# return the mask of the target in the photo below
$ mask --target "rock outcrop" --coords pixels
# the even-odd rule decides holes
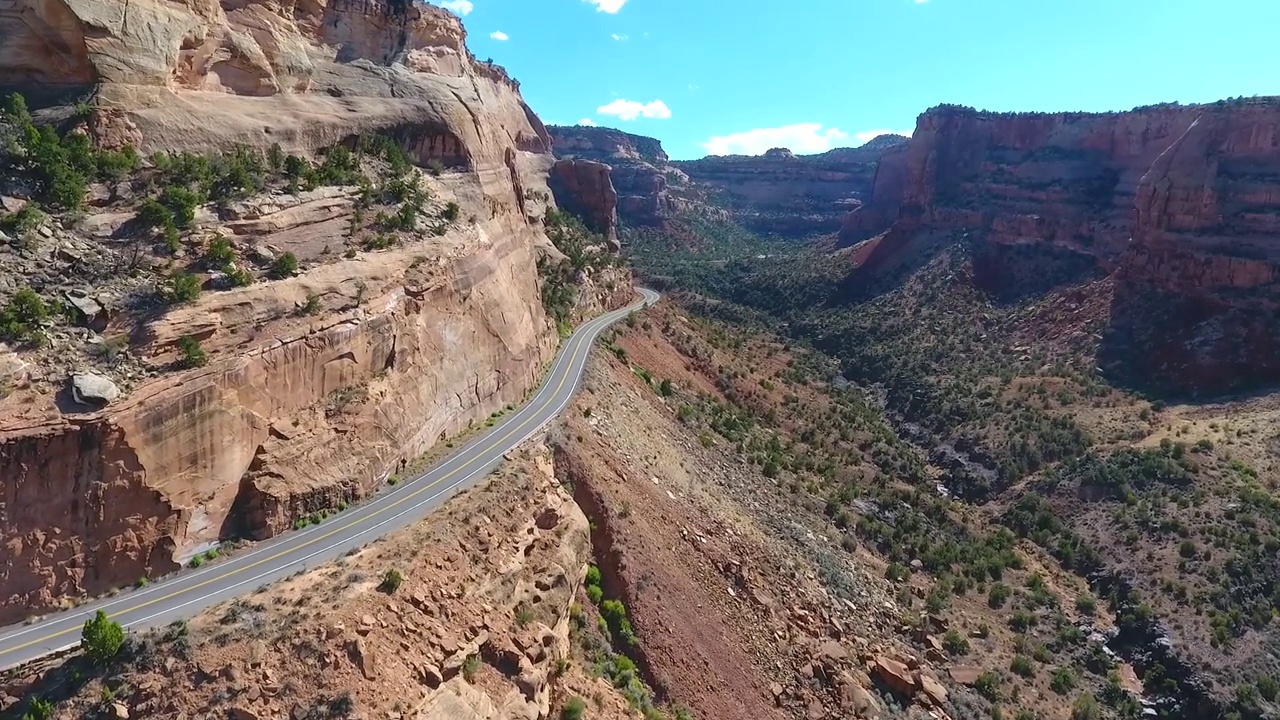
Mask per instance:
[[[610,168],[602,163],[586,160],[558,160],[551,169],[549,184],[558,206],[580,217],[590,230],[605,237],[615,252],[619,249],[617,235],[618,219],[617,206],[618,196],[610,176]]]
[[[1198,108],[1184,131],[1165,149],[1142,177],[1136,191],[1133,242],[1121,258],[1116,276],[1113,327],[1104,350],[1133,377],[1146,378],[1157,387],[1207,391],[1238,390],[1280,381],[1280,155],[1280,98]]]
[[[860,206],[848,214],[841,222],[839,233],[840,244],[847,246],[866,239],[888,230],[896,220],[907,189],[907,159],[908,143],[899,143],[885,149],[880,156],[869,195]]]
[[[671,166],[669,159],[658,140],[608,128],[581,126],[553,126],[548,128],[556,157],[568,160],[588,160],[607,165],[610,170],[610,177],[617,194],[617,211],[622,224],[635,227],[660,227],[679,210],[687,205],[680,192],[687,183],[687,178]]]
[[[1103,274],[1114,274],[1113,330],[1102,352],[1112,371],[1176,390],[1231,390],[1280,379],[1280,365],[1273,362],[1280,335],[1274,320],[1276,270],[1280,252],[1275,239],[1280,230],[1280,100],[1256,98],[1198,106],[1162,105],[1115,113],[1011,114],[942,105],[921,115],[909,146],[885,152],[869,202],[845,219],[840,236],[849,245],[893,229],[854,254],[862,268],[876,268],[900,253],[920,234],[966,233],[979,243],[977,280],[997,295],[1016,294]]]
[[[303,155],[373,132],[392,137],[429,173],[421,173],[435,205],[453,204],[454,223],[436,233],[421,232],[399,250],[332,255],[328,241],[342,243],[354,211],[353,188],[324,188],[233,203],[222,211],[219,226],[251,262],[266,263],[287,249],[307,265],[300,276],[215,292],[166,312],[131,314],[118,304],[103,335],[127,345],[134,367],[108,408],[82,407],[64,383],[52,392],[44,366],[17,350],[0,355],[8,396],[0,400],[0,539],[7,549],[0,567],[0,623],[55,607],[65,598],[97,593],[174,569],[190,554],[224,538],[273,536],[308,514],[337,508],[370,492],[431,446],[525,396],[556,347],[556,330],[542,306],[538,262],[558,255],[543,231],[542,217],[552,202],[546,175],[554,162],[547,133],[503,69],[473,59],[457,16],[421,2],[305,3],[186,1],[18,0],[0,7],[0,75],[30,87],[94,88],[89,132],[102,144],[129,144],[146,152],[280,146]],[[580,280],[578,313],[624,301],[631,295],[625,270],[611,269]],[[91,214],[83,243],[103,248],[94,227],[109,235],[131,216]],[[197,341],[208,365],[176,372],[180,341]],[[85,324],[108,321],[84,303]],[[94,347],[116,347],[83,328]]]
[[[670,161],[657,140],[608,128],[579,126],[549,128],[556,156],[563,159],[590,160],[608,165],[618,196],[618,214],[623,225],[675,230],[670,221],[683,212],[694,211],[728,217],[746,228],[762,234],[801,239],[837,232],[845,216],[870,194],[881,154],[904,145],[907,139],[896,135],[881,136],[858,148],[841,148],[817,155],[796,155],[787,148],[774,148],[759,156],[713,156],[691,161]]]

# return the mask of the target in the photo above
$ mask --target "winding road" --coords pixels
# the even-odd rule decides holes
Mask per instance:
[[[180,572],[151,585],[46,616],[37,622],[0,629],[0,669],[6,669],[78,645],[83,623],[100,609],[129,629],[155,627],[192,616],[208,607],[337,558],[391,532],[419,521],[460,491],[476,483],[499,465],[505,454],[536,433],[561,412],[575,393],[593,343],[599,333],[631,312],[652,305],[660,296],[654,291],[638,287],[642,298],[628,307],[606,313],[582,325],[563,344],[541,386],[526,404],[471,440],[425,472],[376,495],[365,502],[318,525],[288,533],[192,571]]]

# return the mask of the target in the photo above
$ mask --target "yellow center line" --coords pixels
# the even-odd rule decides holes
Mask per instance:
[[[391,503],[379,508],[364,519],[346,524],[294,547],[280,552],[191,586],[115,612],[117,616],[131,613],[225,580],[315,544],[359,525],[367,523],[406,502],[452,478],[467,468],[469,463],[463,465],[440,478]],[[566,371],[548,398],[533,414],[480,452],[481,456],[493,450],[532,422],[549,407],[560,392],[571,373]],[[76,632],[77,628],[69,628],[27,642],[9,649],[3,654],[10,654]],[[568,368],[572,369],[577,362],[580,348],[576,348],[571,353]],[[584,342],[581,346],[589,349],[593,342]]]

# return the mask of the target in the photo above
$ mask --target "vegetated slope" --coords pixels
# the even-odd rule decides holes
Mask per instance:
[[[917,448],[925,469],[893,468],[893,476],[911,478],[922,487],[904,500],[919,513],[938,502],[991,528],[1003,527],[1044,550],[1036,555],[1045,572],[1072,571],[1106,601],[1118,631],[1108,645],[1135,664],[1153,708],[1166,716],[1260,716],[1271,709],[1276,669],[1254,652],[1273,645],[1276,567],[1265,552],[1280,530],[1269,515],[1275,497],[1270,474],[1276,460],[1264,423],[1274,411],[1270,400],[1209,406],[1166,406],[1113,387],[1097,367],[1100,339],[1112,316],[1112,278],[1068,275],[1028,293],[997,293],[985,281],[990,239],[976,232],[919,230],[868,271],[866,244],[835,252],[762,253],[758,245],[736,255],[724,244],[714,252],[675,254],[663,243],[634,242],[630,247],[645,272],[702,295],[698,308],[737,327],[783,323],[786,334],[840,359],[841,377],[864,389],[882,407],[898,438]],[[914,538],[911,542],[877,541],[890,558],[908,568],[914,560],[945,592],[963,575],[960,598],[969,596],[974,578],[986,576],[988,596],[997,580],[977,567],[956,568],[957,553]],[[829,492],[831,513],[863,532],[900,532],[918,526],[859,502],[859,492]],[[1069,609],[1073,601],[1038,605],[1033,587],[1030,602],[1005,621],[1019,655],[1031,657],[1044,622],[1034,607]],[[1090,654],[1068,663],[1075,678],[1090,677]],[[1046,647],[1069,648],[1073,619],[1053,632],[1066,633]],[[1128,712],[1120,696],[1097,686],[1116,712]],[[850,460],[819,471],[827,483]],[[1004,679],[1014,681],[1027,670],[1021,661]],[[1029,263],[1042,260],[1034,246],[1024,250]],[[1070,705],[1070,692],[1056,702],[1060,711]]]
[[[1103,706],[1136,718],[1140,687],[1131,668],[1103,649],[1114,625],[1081,579],[1059,568],[1048,554],[990,516],[937,492],[944,472],[886,418],[877,392],[842,380],[837,361],[770,333],[763,318],[740,306],[685,296],[670,298],[607,338],[606,375],[594,368],[557,444],[580,502],[592,520],[605,597],[623,600],[635,641],[632,651],[655,686],[704,717],[751,712],[773,717],[772,703],[787,717],[888,717],[913,704],[953,718],[1015,717],[1068,718],[1076,707]]]
[[[5,251],[0,256],[0,479],[4,487],[0,536],[9,552],[0,573],[0,622],[5,623],[174,570],[223,540],[269,537],[368,495],[427,449],[525,397],[555,349],[558,329],[632,296],[629,274],[618,266],[609,237],[593,235],[555,211],[546,179],[554,162],[545,130],[503,70],[470,56],[458,17],[427,4],[114,3],[89,1],[0,9],[0,73],[29,92],[6,96],[0,123],[0,225]]]

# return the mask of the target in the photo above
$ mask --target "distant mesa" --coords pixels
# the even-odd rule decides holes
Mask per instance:
[[[618,220],[627,227],[667,227],[676,216],[694,210],[725,214],[742,226],[758,234],[800,239],[837,233],[849,212],[870,197],[880,156],[887,150],[907,143],[905,136],[884,135],[859,148],[840,148],[816,155],[797,155],[788,148],[775,147],[760,155],[724,155],[686,161],[670,161],[658,140],[603,127],[550,127],[549,131],[556,158],[594,161],[610,165],[612,182],[618,194]]]

